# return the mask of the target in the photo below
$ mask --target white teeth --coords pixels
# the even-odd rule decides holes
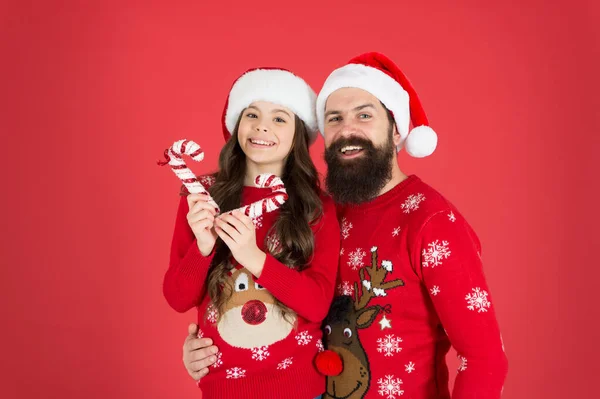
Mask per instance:
[[[250,139],[250,141],[254,144],[270,146],[274,145],[275,144],[271,142],[267,142],[262,140]]]
[[[342,154],[343,153],[347,152],[345,151],[358,150],[362,150],[362,147],[356,146],[346,146],[341,149]]]

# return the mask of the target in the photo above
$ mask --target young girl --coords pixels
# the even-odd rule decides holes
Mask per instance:
[[[200,383],[204,398],[314,399],[325,390],[325,378],[314,368],[313,359],[322,348],[320,324],[326,315],[333,296],[339,253],[339,228],[332,199],[321,194],[317,172],[310,158],[308,148],[316,136],[315,93],[302,79],[287,71],[279,69],[254,69],[244,74],[233,84],[223,114],[225,145],[220,154],[218,173],[200,179],[220,207],[220,215],[207,201],[207,196],[196,194],[183,196],[179,205],[172,245],[170,265],[164,278],[164,296],[176,311],[183,312],[198,307],[199,336],[210,337],[219,349],[215,362]],[[253,220],[242,213],[229,211],[268,197],[270,188],[257,188],[254,184],[255,176],[266,173],[282,177],[289,198],[280,208]]]

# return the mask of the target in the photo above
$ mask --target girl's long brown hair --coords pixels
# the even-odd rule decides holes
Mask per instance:
[[[292,147],[285,163],[282,178],[288,194],[288,200],[281,206],[279,216],[266,237],[274,232],[279,240],[281,246],[272,255],[278,260],[289,267],[301,270],[309,266],[314,250],[314,237],[311,227],[322,215],[322,204],[319,196],[321,192],[318,173],[309,155],[309,139],[307,127],[299,117],[295,115],[295,131]],[[246,157],[239,144],[237,135],[241,114],[232,135],[221,151],[219,159],[219,170],[214,176],[216,181],[208,191],[220,207],[223,213],[240,207],[246,171]],[[227,273],[232,269],[229,260],[232,252],[219,237],[215,245],[215,253],[207,279],[206,288],[220,316],[227,300],[222,289],[227,282]],[[278,302],[285,315],[293,313],[290,309]]]

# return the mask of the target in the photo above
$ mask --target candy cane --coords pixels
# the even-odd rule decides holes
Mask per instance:
[[[194,161],[201,162],[204,158],[204,153],[199,145],[192,141],[183,139],[175,142],[171,148],[165,150],[164,154],[166,161],[159,161],[158,164],[162,166],[169,164],[173,171],[186,187],[191,194],[205,194],[209,196],[208,202],[215,207],[215,211],[219,212],[219,206],[212,198],[209,193],[196,177],[192,171],[187,166],[181,154],[189,155]]]
[[[265,213],[271,212],[279,208],[288,198],[287,192],[285,188],[284,184],[280,178],[274,175],[268,174],[261,174],[256,177],[255,181],[255,185],[260,188],[271,188],[272,192],[269,196],[261,200],[237,209],[253,219],[257,218]]]

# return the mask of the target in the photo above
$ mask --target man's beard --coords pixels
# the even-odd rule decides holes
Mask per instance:
[[[380,147],[375,147],[372,142],[364,138],[352,136],[338,139],[325,150],[325,159],[328,169],[325,181],[328,192],[333,198],[335,202],[342,205],[351,204],[355,205],[369,201],[376,197],[386,184],[392,179],[392,161],[395,151],[395,147],[392,140],[392,134],[388,134],[388,141]],[[356,158],[346,160],[342,159],[340,149],[349,145],[362,147],[362,154]]]

